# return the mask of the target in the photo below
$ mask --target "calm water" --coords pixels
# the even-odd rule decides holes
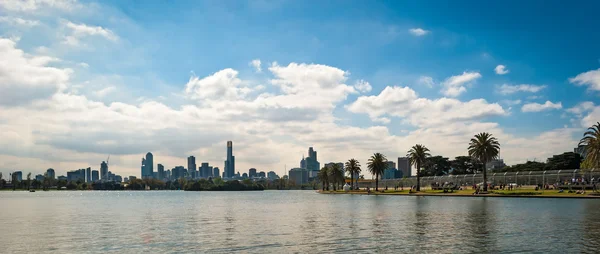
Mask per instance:
[[[0,195],[0,253],[55,253],[59,252],[80,253],[172,253],[195,252],[226,253],[233,251],[258,253],[381,252],[413,251],[417,252],[454,253],[546,252],[565,253],[600,252],[600,201],[592,200],[558,199],[415,197],[346,195],[323,195],[310,191],[218,192],[40,192],[35,193],[2,191]]]

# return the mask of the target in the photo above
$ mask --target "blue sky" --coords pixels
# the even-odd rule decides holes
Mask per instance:
[[[463,154],[456,146],[478,131],[490,131],[506,144],[503,154],[509,164],[535,159],[542,160],[553,154],[571,150],[585,127],[599,119],[600,71],[600,18],[596,17],[600,2],[586,1],[575,4],[562,1],[338,1],[315,2],[297,1],[45,1],[10,1],[0,4],[0,35],[9,46],[2,54],[23,51],[23,76],[36,75],[34,67],[53,71],[45,81],[1,77],[6,93],[0,106],[9,111],[33,115],[31,119],[12,122],[12,114],[0,115],[0,130],[12,135],[8,138],[24,143],[23,147],[0,151],[4,157],[0,169],[7,172],[15,168],[35,170],[52,166],[64,171],[90,165],[96,168],[101,154],[116,151],[115,168],[127,174],[139,174],[139,158],[149,149],[163,156],[167,169],[183,163],[185,155],[195,155],[221,167],[225,140],[232,139],[240,143],[239,160],[242,173],[250,167],[278,170],[297,161],[309,146],[315,146],[325,162],[346,160],[355,156],[365,163],[368,154],[379,148],[391,158],[402,156],[416,141],[438,149],[435,153],[450,157]],[[118,128],[124,124],[148,143],[149,148],[135,148],[136,138],[129,141],[110,137],[132,137]],[[72,111],[106,117],[106,127],[98,127],[98,118],[87,121]],[[25,60],[37,56],[55,59],[43,64]],[[21,104],[8,99],[10,93],[21,96]],[[371,88],[361,90],[355,85],[368,82]],[[249,63],[260,59],[260,71]],[[57,121],[46,126],[31,122]],[[85,136],[86,144],[74,144]],[[257,152],[263,148],[274,156]],[[364,141],[380,137],[382,142]],[[43,104],[54,111],[39,109]],[[48,156],[49,151],[60,155]]]

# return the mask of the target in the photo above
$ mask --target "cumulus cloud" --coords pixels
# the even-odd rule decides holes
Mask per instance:
[[[491,104],[483,99],[477,99],[466,102],[448,98],[442,98],[434,100],[419,97],[415,91],[408,87],[391,87],[387,86],[379,95],[367,96],[361,96],[353,103],[346,107],[351,112],[368,114],[372,119],[377,120],[382,116],[386,115],[404,118],[411,124],[415,126],[422,127],[453,122],[471,121],[493,116],[501,116],[506,115],[505,111],[500,105],[495,103]]]
[[[581,73],[574,77],[570,78],[569,79],[570,82],[578,86],[584,86],[582,85],[588,86],[588,90],[595,91],[600,91],[600,68],[596,70],[592,70],[582,73]]]
[[[408,30],[411,34],[418,37],[426,35],[429,33],[430,33],[430,31],[422,29],[423,28],[413,28]]]
[[[42,55],[38,56],[26,54],[20,49],[16,48],[16,41],[11,39],[0,38],[0,78],[0,105],[11,105],[27,103],[34,99],[47,98],[66,85],[69,80],[72,73],[72,69],[51,67],[48,65],[52,62],[58,61],[58,59],[51,57]]]
[[[96,96],[101,98],[104,97],[115,90],[117,88],[114,86],[109,86],[94,92]]]
[[[359,80],[355,82],[354,88],[362,93],[369,92],[372,90],[372,87],[369,82],[363,80]]]
[[[536,93],[546,88],[548,86],[544,85],[531,85],[529,84],[513,85],[504,84],[497,89],[500,94],[506,95],[515,93],[520,92],[527,92]]]
[[[185,92],[188,97],[192,99],[240,99],[245,97],[248,93],[252,91],[250,88],[242,86],[242,82],[238,77],[238,71],[229,68],[216,72],[209,76],[202,78],[195,76],[191,77],[185,87]]]
[[[465,86],[470,84],[474,82],[483,76],[477,72],[466,72],[466,71],[459,75],[452,76],[447,79],[442,83],[443,87],[442,92],[445,96],[456,97],[467,91]]]
[[[255,59],[253,60],[248,64],[255,69],[255,71],[259,73],[262,72],[261,64],[261,60],[259,59]]]
[[[503,75],[509,73],[509,70],[505,68],[507,67],[503,65],[497,65],[494,70],[496,74],[501,75]]]
[[[534,103],[529,103],[525,104],[521,107],[522,112],[537,112],[556,109],[560,109],[563,107],[562,106],[561,102],[555,103],[554,103],[550,101],[546,101],[544,104]]]

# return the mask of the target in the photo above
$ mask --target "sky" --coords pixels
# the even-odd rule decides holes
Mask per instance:
[[[141,159],[147,151],[167,169],[186,164],[187,155],[223,169],[227,140],[233,140],[237,171],[244,173],[251,167],[280,174],[297,166],[311,145],[317,151],[320,164],[358,159],[365,173],[368,157],[378,151],[394,162],[416,144],[427,145],[433,155],[451,157],[466,155],[469,139],[478,132],[491,132],[501,143],[501,157],[510,165],[531,160],[544,161],[553,155],[573,150],[587,127],[600,120],[600,20],[597,1],[355,1],[140,1],[0,0],[0,171],[6,176],[15,169],[37,174],[53,167],[59,175],[80,168],[98,169],[110,154],[109,170],[123,176],[140,176]]]

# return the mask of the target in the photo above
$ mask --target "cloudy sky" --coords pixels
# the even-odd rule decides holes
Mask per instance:
[[[162,163],[167,168],[185,164],[187,155],[223,168],[227,140],[233,140],[237,169],[242,173],[251,167],[280,174],[287,168],[296,167],[310,145],[318,151],[321,163],[357,158],[364,165],[372,152],[381,152],[394,161],[416,143],[424,144],[435,154],[451,157],[465,155],[470,137],[481,131],[491,132],[502,144],[501,156],[509,164],[545,159],[554,154],[573,150],[586,127],[600,120],[600,37],[599,1],[584,1],[573,4],[562,1],[474,1],[470,2],[406,1],[328,1],[322,2],[290,1],[144,1],[0,0],[0,171],[6,175],[16,169],[37,174],[52,166],[59,173],[90,166],[94,169],[110,154],[110,170],[123,176],[140,175],[141,156],[151,150],[155,163]]]

